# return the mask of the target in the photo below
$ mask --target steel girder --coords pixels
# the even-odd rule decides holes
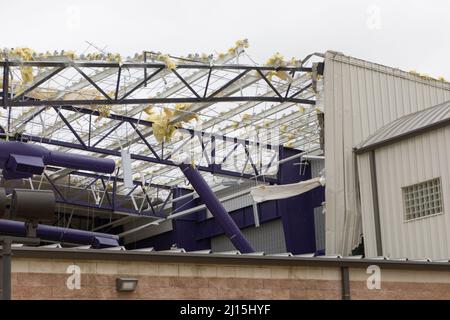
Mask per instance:
[[[289,102],[307,104],[315,104],[315,101],[296,97],[300,92],[287,92],[282,96],[266,77],[265,72],[273,71],[300,72],[312,72],[312,68],[300,67],[280,67],[237,65],[220,65],[190,64],[178,65],[176,69],[171,70],[191,92],[193,96],[179,97],[170,97],[160,98],[156,97],[144,98],[130,98],[134,92],[144,87],[149,80],[165,69],[165,65],[158,63],[121,63],[99,62],[66,62],[34,61],[1,61],[0,65],[3,69],[4,76],[3,81],[3,94],[0,103],[5,107],[37,106],[86,105],[119,105],[165,103],[205,103],[228,102],[256,101],[275,102]],[[38,88],[44,83],[52,79],[61,72],[72,67],[102,95],[105,99],[48,99],[32,100],[24,99],[27,94]],[[203,93],[198,92],[176,71],[184,69],[196,70],[205,69],[210,71],[217,70],[239,72],[236,76],[208,95],[208,82]],[[43,67],[52,68],[53,71],[32,84],[19,94],[11,98],[8,93],[8,75],[11,67]],[[221,96],[223,91],[251,71],[256,74],[269,84],[275,95],[271,96]],[[117,82],[113,97],[106,93],[96,81],[85,73],[81,68],[110,68],[117,69]],[[147,76],[136,85],[119,96],[122,69],[138,69],[151,70]]]

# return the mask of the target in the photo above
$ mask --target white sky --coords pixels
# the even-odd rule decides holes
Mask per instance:
[[[434,76],[442,75],[450,80],[450,1],[375,0],[371,1],[359,0],[340,1],[326,0],[292,1],[282,0],[229,0],[225,1],[199,0],[162,0],[158,1],[130,0],[69,0],[49,1],[0,0],[0,5],[2,33],[0,47],[28,46],[38,51],[69,50],[81,52],[87,47],[86,40],[109,51],[129,55],[146,50],[158,51],[178,55],[190,53],[207,53],[224,51],[239,39],[248,38],[251,46],[247,51],[257,62],[264,63],[269,56],[278,51],[287,57],[301,58],[312,52],[323,52],[329,49],[405,70],[413,69]]]

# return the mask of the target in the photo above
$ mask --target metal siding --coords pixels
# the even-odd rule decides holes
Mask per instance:
[[[259,228],[251,227],[242,230],[243,234],[248,240],[256,251],[261,251],[268,254],[277,253],[282,253],[286,252],[286,247],[283,227],[281,219],[276,219],[262,224]],[[230,251],[235,249],[230,240],[224,234],[211,239],[211,249],[213,252]]]
[[[253,204],[253,199],[250,193],[239,197],[235,198],[222,202],[223,205],[228,212],[231,212],[245,207],[252,206]]]
[[[320,177],[320,173],[324,168],[325,165],[324,160],[316,159],[318,160],[310,160],[311,166],[311,178],[313,178]]]
[[[253,199],[250,193],[222,202],[222,204],[227,211],[230,212],[253,205]],[[206,218],[212,218],[213,216],[207,208],[206,212],[207,212]]]
[[[172,231],[173,227],[172,220],[162,221],[159,225],[153,225],[133,233],[133,234],[126,235],[123,239],[124,243],[126,244],[149,238],[167,232]],[[147,219],[137,220],[131,221],[123,225],[124,232],[140,226],[149,222]]]
[[[317,251],[324,250],[325,248],[325,215],[323,211],[323,206],[318,207],[314,208],[314,221],[315,229],[316,245],[316,249]]]
[[[380,148],[375,151],[379,191],[380,214],[382,231],[383,255],[393,257],[423,258],[442,259],[450,257],[450,222],[449,218],[450,194],[450,171],[449,166],[450,142],[450,126],[439,129]],[[444,213],[439,215],[424,218],[404,223],[404,213],[401,187],[411,185],[437,177],[441,177]],[[370,213],[364,214],[363,219],[369,218]],[[370,230],[371,225],[365,228],[365,230]]]
[[[392,122],[378,130],[361,144],[358,145],[358,149],[363,148],[369,148],[372,146],[382,143],[386,141],[421,129],[422,128],[429,127],[441,123],[447,123],[450,119],[450,101],[446,101],[446,102],[433,106],[422,111],[409,114],[398,119]]]
[[[327,180],[326,191],[326,249],[328,254],[338,253],[349,254],[358,241],[355,237],[358,233],[353,229],[359,227],[356,197],[355,170],[353,154],[353,147],[360,143],[381,127],[403,115],[427,108],[450,99],[450,88],[449,84],[433,80],[426,80],[406,72],[331,52],[327,52],[325,59],[324,89],[325,129],[325,164]],[[349,234],[354,235],[346,239],[342,237]]]
[[[371,174],[370,169],[370,164],[369,153],[365,153],[358,156],[358,163],[359,185],[361,197],[362,228],[364,231],[364,249],[366,257],[373,257],[377,256],[374,215],[374,206],[372,196]]]

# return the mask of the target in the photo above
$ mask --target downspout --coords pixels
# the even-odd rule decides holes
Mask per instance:
[[[223,229],[225,233],[233,244],[236,249],[243,253],[250,253],[255,251],[242,233],[239,228],[208,185],[197,169],[193,165],[181,162],[180,167],[183,173],[213,216]]]
[[[342,292],[342,300],[349,300],[351,299],[350,292],[350,285],[349,270],[348,266],[341,266],[341,272]]]
[[[381,230],[380,213],[379,204],[378,187],[376,167],[375,156],[375,151],[373,150],[369,152],[369,161],[371,178],[372,196],[373,203],[375,231],[376,245],[377,256],[383,256],[382,239]]]

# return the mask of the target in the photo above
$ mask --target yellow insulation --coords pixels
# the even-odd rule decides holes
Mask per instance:
[[[97,121],[101,120],[101,118],[105,117],[109,117],[112,109],[113,109],[113,105],[97,105],[99,106],[94,106],[99,113],[101,115],[95,120]],[[113,96],[115,92],[113,91],[109,92],[106,94],[110,97]],[[98,97],[100,98],[98,99],[104,99],[104,96],[102,95]]]
[[[74,51],[65,51],[63,54],[63,56],[67,57],[72,60],[78,59],[77,58],[77,57]]]
[[[249,121],[251,119],[251,115],[247,113],[243,113],[241,117],[242,121]]]
[[[156,60],[160,61],[165,63],[167,69],[172,70],[176,69],[176,65],[174,61],[168,56],[170,55],[164,55],[160,54],[156,56]]]
[[[98,111],[100,115],[95,121],[97,122],[101,120],[102,118],[107,117],[109,116],[112,108],[112,105],[99,105],[94,107],[96,111]]]
[[[185,103],[180,103],[175,105],[174,117],[179,117],[177,116],[183,115],[183,119],[182,122],[189,122],[193,120],[198,120],[198,117],[195,113],[185,112],[190,108],[191,104]]]
[[[153,122],[152,129],[153,127],[153,133],[158,143],[170,142],[177,128],[181,127],[181,124],[189,122],[193,120],[199,120],[197,115],[186,112],[189,108],[191,104],[176,104],[174,110],[168,108],[164,108],[160,113],[155,113],[150,105],[143,111],[148,114],[148,121]],[[174,118],[181,116],[182,115],[182,120],[172,123]]]
[[[247,39],[242,39],[244,40],[238,40],[235,42],[235,46],[232,47],[228,49],[228,53],[231,54],[236,54],[240,51],[238,50],[241,49],[248,48],[249,47],[249,43]]]
[[[266,65],[268,66],[277,67],[298,66],[299,66],[299,61],[294,58],[287,62],[282,55],[278,52],[277,52],[267,60]],[[266,73],[266,77],[270,80],[275,76],[285,81],[292,82],[293,80],[291,76],[285,71],[277,71],[273,70]]]
[[[173,135],[176,129],[175,125],[170,124],[170,120],[173,115],[173,111],[165,107],[162,112],[158,113],[152,113],[148,118],[149,121],[153,122],[152,128],[153,130],[153,134],[159,143],[166,142],[170,142]]]
[[[154,113],[153,108],[154,107],[150,105],[148,106],[144,109],[144,111],[145,113],[150,116],[151,115]]]
[[[420,77],[423,79],[430,80],[437,80],[443,82],[447,82],[445,78],[443,76],[439,76],[437,79],[432,77],[425,73],[421,73],[416,71],[417,70],[410,70],[409,73]]]
[[[284,144],[284,147],[292,148],[293,146],[293,141],[288,141],[288,142]]]
[[[36,54],[32,49],[28,48],[16,48],[11,51],[11,54],[18,56],[24,61],[29,61],[33,60],[33,56]],[[33,72],[33,70],[31,66],[21,66],[20,69],[21,74],[22,78],[22,83],[27,83],[33,81],[34,77]]]

